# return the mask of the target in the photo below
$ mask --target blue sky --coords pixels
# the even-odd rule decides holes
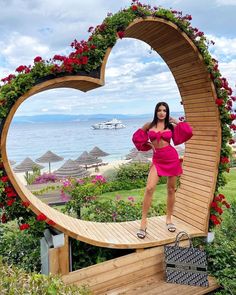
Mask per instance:
[[[151,52],[148,45],[140,41],[124,39],[118,41],[112,51],[107,64],[106,73],[106,86],[87,93],[69,89],[59,89],[47,91],[36,95],[25,101],[17,111],[16,115],[55,114],[79,114],[112,113],[134,114],[153,113],[154,107],[159,100],[164,100],[168,102],[172,111],[181,111],[180,96],[172,75],[163,61],[155,52]],[[21,64],[32,64],[34,57],[39,55],[46,59],[56,54],[67,53],[70,49],[69,45],[75,38],[80,40],[88,38],[88,27],[100,24],[109,12],[115,12],[129,5],[131,1],[123,0],[119,1],[89,0],[85,1],[69,0],[65,1],[61,0],[0,0],[1,9],[0,28],[0,79],[13,72]],[[219,60],[219,67],[223,76],[227,78],[235,94],[236,70],[236,20],[235,16],[236,8],[236,0],[230,0],[190,1],[186,0],[166,1],[147,1],[145,3],[181,10],[186,14],[191,14],[193,18],[192,25],[203,31],[210,39],[215,41],[215,45],[210,48],[213,57]]]

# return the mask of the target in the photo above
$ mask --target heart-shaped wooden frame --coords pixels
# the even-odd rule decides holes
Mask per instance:
[[[184,173],[181,177],[181,183],[176,193],[176,199],[174,217],[188,226],[194,227],[193,235],[205,235],[208,228],[210,210],[210,204],[213,198],[216,184],[221,144],[221,133],[219,112],[215,102],[216,96],[215,89],[202,57],[197,48],[189,37],[174,24],[169,21],[159,18],[148,17],[144,19],[136,19],[125,31],[125,37],[141,40],[149,44],[166,62],[174,77],[180,92],[187,120],[193,128],[194,134],[192,138],[186,145],[183,167]],[[105,247],[122,248],[143,248],[162,244],[173,241],[173,237],[169,237],[163,241],[159,239],[151,239],[140,242],[136,237],[135,230],[138,225],[134,223],[98,223],[79,220],[63,214],[43,203],[23,186],[17,179],[9,163],[6,150],[6,141],[8,130],[15,112],[24,100],[33,95],[48,89],[63,87],[75,88],[84,92],[104,85],[106,63],[111,50],[108,49],[101,68],[100,79],[86,76],[69,76],[51,79],[35,86],[17,100],[11,109],[4,123],[1,136],[1,151],[3,163],[8,176],[14,188],[22,200],[30,202],[30,209],[37,214],[43,213],[56,223],[55,227],[73,238],[92,244]],[[133,239],[127,236],[132,233]]]

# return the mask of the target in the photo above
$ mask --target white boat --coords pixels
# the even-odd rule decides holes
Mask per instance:
[[[111,119],[113,120],[107,121],[106,121],[98,123],[91,125],[92,128],[97,130],[98,129],[119,129],[127,127],[121,122],[122,121],[116,119],[116,118]]]

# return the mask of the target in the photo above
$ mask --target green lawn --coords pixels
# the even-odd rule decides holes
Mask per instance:
[[[224,194],[228,202],[232,202],[231,201],[236,199],[236,168],[232,168],[234,169],[231,169],[229,174],[226,174],[227,179],[228,183],[220,190],[220,193]]]
[[[113,199],[117,197],[115,196],[119,196],[124,200],[128,200],[126,199],[130,196],[134,197],[136,201],[142,201],[143,199],[145,187],[141,189],[125,190],[124,190],[113,192],[105,193],[99,196],[99,199],[103,200],[108,199]],[[161,203],[166,200],[166,184],[159,184],[158,186],[157,184],[156,190],[153,197],[153,201],[157,203]]]
[[[141,189],[125,190],[124,190],[113,192],[105,193],[97,197],[102,200],[104,200],[108,199],[112,200],[118,196],[120,196],[122,200],[127,200],[129,196],[130,196],[134,197],[136,201],[142,201],[143,199],[145,187]],[[228,182],[224,188],[220,190],[220,193],[224,194],[228,202],[230,202],[234,199],[236,199],[236,170],[235,168],[230,170],[230,173],[226,175]],[[161,203],[165,203],[167,194],[166,191],[166,184],[161,184],[157,185],[156,190],[154,194],[153,201],[156,204]],[[65,206],[57,206],[56,208],[59,210]]]
[[[134,196],[137,201],[142,201],[143,199],[144,192],[144,188],[142,189],[135,189],[127,191],[123,190],[124,191],[118,191],[114,192],[106,193],[100,196],[101,200],[108,199],[114,199],[117,195],[121,196],[121,199],[128,200],[126,199],[130,196]],[[236,170],[235,168],[230,170],[230,173],[227,173],[226,175],[228,183],[227,184],[224,188],[220,190],[220,193],[224,194],[229,202],[236,198]],[[166,195],[167,197],[166,188],[166,184],[160,184],[158,185],[157,185],[155,193],[153,199],[154,202],[159,203],[166,202]]]

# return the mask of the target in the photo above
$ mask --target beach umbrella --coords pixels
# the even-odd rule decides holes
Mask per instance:
[[[129,163],[149,163],[150,161],[149,159],[142,154],[140,153],[136,153],[138,154],[134,157],[133,157]]]
[[[50,151],[48,151],[40,157],[37,160],[36,158],[36,162],[43,163],[49,163],[49,173],[51,173],[51,163],[54,162],[58,162],[63,160],[65,159],[57,155],[49,150]]]
[[[134,148],[132,149],[131,149],[129,154],[126,155],[126,160],[128,160],[132,159],[138,155],[139,154],[141,154],[143,157],[148,158],[152,158],[153,154],[153,150],[152,149],[148,151],[142,152],[144,151],[139,151],[135,148]]]
[[[26,174],[26,180],[28,184],[29,178],[29,171],[33,171],[36,167],[36,169],[41,169],[45,167],[34,162],[31,158],[27,157],[18,165],[13,168],[14,172],[25,172]]]
[[[57,177],[61,178],[66,177],[75,177],[82,178],[86,177],[90,175],[89,171],[88,171],[84,168],[80,166],[77,162],[70,159],[66,161],[58,170],[54,171],[54,173]]]
[[[97,158],[98,157],[102,157],[107,156],[110,154],[103,151],[99,148],[96,146],[88,153],[91,155]]]
[[[95,157],[91,155],[86,151],[84,151],[75,161],[80,165],[85,165],[86,169],[88,165],[99,165],[97,164],[102,163],[102,160]]]
[[[26,172],[33,171],[35,167],[36,168],[41,169],[45,167],[43,166],[38,164],[31,159],[31,158],[28,157],[24,159],[19,165],[15,166],[13,170],[16,172]]]
[[[10,165],[15,165],[17,163],[15,161],[11,160],[9,160]]]

